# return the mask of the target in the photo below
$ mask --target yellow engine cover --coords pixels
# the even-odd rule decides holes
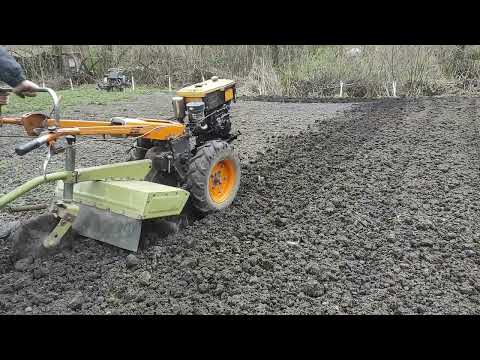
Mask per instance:
[[[177,91],[176,95],[186,98],[200,99],[205,97],[208,94],[217,91],[224,91],[235,86],[235,81],[227,79],[219,79],[213,76],[213,78],[200,83],[195,84],[181,89]]]

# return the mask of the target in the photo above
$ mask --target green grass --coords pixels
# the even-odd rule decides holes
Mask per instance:
[[[128,89],[124,92],[115,91],[109,92],[96,90],[94,85],[85,85],[74,88],[74,90],[62,90],[56,91],[57,95],[61,97],[60,105],[62,109],[83,105],[105,105],[110,103],[124,100],[133,99],[140,95],[161,91],[161,89],[157,89],[139,86],[135,88],[135,93]],[[20,114],[33,111],[38,111],[49,112],[52,108],[52,101],[50,95],[43,93],[39,93],[36,97],[24,98],[24,99],[12,94],[9,99],[9,104],[2,107],[2,114]]]

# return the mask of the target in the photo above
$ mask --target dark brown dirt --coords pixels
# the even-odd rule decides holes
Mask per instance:
[[[346,108],[335,116],[322,116],[340,104],[286,104],[251,102],[237,103],[234,122],[251,136],[238,141],[238,150],[249,155],[242,163],[242,183],[238,198],[227,211],[212,215],[165,239],[148,234],[151,245],[136,254],[138,262],[127,261],[128,252],[88,239],[78,238],[72,249],[41,260],[28,261],[15,267],[7,260],[11,245],[0,240],[0,313],[38,313],[147,314],[158,313],[213,314],[340,314],[411,314],[478,313],[480,305],[479,248],[479,169],[478,98],[426,98],[417,100],[387,99]],[[39,171],[23,159],[15,169],[4,166],[12,161],[4,156],[2,172],[3,191]],[[119,145],[92,143],[89,164],[117,159]],[[2,139],[1,149],[13,149],[13,141]],[[14,220],[13,216],[4,214],[5,222]]]

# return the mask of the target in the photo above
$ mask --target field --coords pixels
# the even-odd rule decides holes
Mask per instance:
[[[144,245],[137,255],[138,265],[127,266],[127,252],[93,240],[79,237],[71,249],[20,267],[10,262],[11,243],[0,239],[0,314],[82,313],[94,314],[475,314],[480,310],[479,231],[480,188],[479,167],[478,99],[462,97],[431,98],[386,99],[357,103],[307,103],[263,101],[239,101],[233,108],[233,126],[243,133],[235,144],[242,161],[242,183],[238,197],[227,211],[212,215],[166,238],[149,230],[144,233]],[[157,92],[149,92],[135,98],[102,104],[80,104],[66,108],[65,117],[170,116],[170,96]],[[40,173],[46,149],[40,149],[24,157],[14,155],[14,145],[26,139],[0,137],[0,192],[5,192]],[[78,162],[81,167],[123,160],[131,142],[119,139],[111,142],[78,139]],[[17,203],[39,202],[49,198],[51,187],[45,186],[21,199]],[[2,212],[0,225],[4,227],[38,214]],[[50,161],[49,172],[62,167],[62,155]],[[21,129],[2,127],[2,135],[21,135]]]
[[[153,92],[154,90],[144,87],[136,87],[134,92],[127,88],[124,92],[113,91],[111,92],[96,90],[94,85],[83,85],[72,89],[56,91],[61,98],[61,106],[64,110],[73,106],[86,105],[105,105],[113,102],[125,100],[134,100],[139,96]],[[22,114],[31,111],[44,111],[51,106],[51,99],[48,94],[39,93],[35,98],[30,98],[26,101],[16,96],[10,96],[9,104],[2,109],[3,115],[16,114]]]

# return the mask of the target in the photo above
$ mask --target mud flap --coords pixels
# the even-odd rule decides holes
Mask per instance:
[[[72,227],[78,234],[131,251],[136,252],[139,244],[142,225],[142,221],[122,215],[99,209],[85,205],[80,205],[80,210],[73,223]]]

